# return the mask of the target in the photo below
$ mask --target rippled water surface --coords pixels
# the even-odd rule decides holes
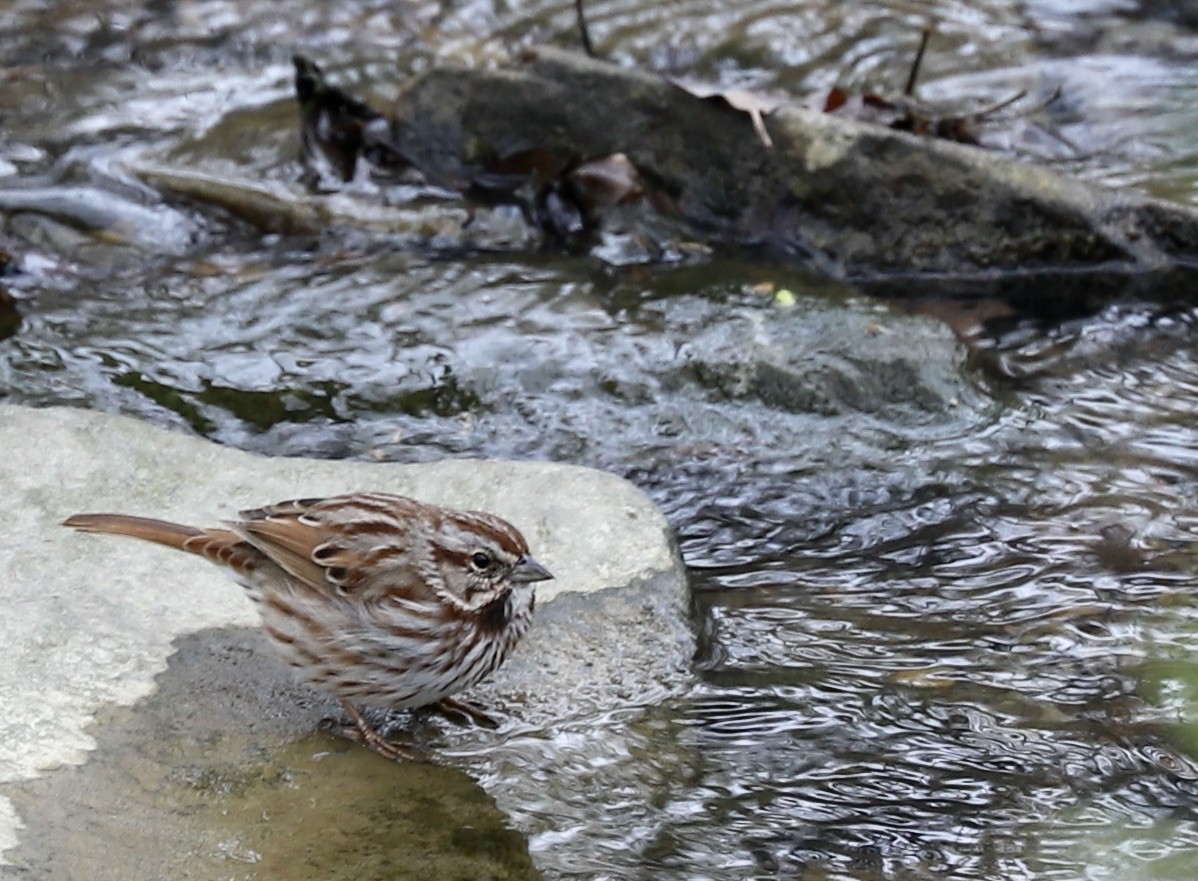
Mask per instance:
[[[293,187],[298,176],[289,57],[298,46],[321,60],[343,82],[381,98],[440,57],[488,64],[504,47],[573,40],[569,2],[348,3],[289,5],[219,0],[142,4],[22,0],[0,9],[0,184],[89,187],[154,214],[129,213],[124,245],[91,235],[76,218],[14,209],[0,214],[6,241],[26,272],[10,277],[22,322],[0,345],[0,397],[29,405],[65,404],[120,412],[258,452],[406,461],[480,455],[578,462],[629,476],[668,512],[690,570],[700,647],[690,692],[646,708],[565,720],[553,736],[520,743],[521,763],[465,752],[453,758],[504,799],[547,877],[1182,879],[1198,874],[1198,620],[1193,579],[1198,482],[1198,323],[1190,311],[1126,302],[1065,324],[876,301],[793,268],[719,256],[699,265],[611,268],[596,258],[514,249],[464,255],[333,228],[319,236],[265,236],[218,213],[159,197],[129,170],[142,160]],[[1027,89],[1026,114],[984,129],[989,142],[1105,184],[1131,184],[1194,203],[1198,164],[1193,139],[1198,33],[1131,3],[767,2],[601,0],[588,6],[597,47],[616,61],[738,86],[806,94],[837,84],[895,93],[929,15],[938,28],[923,71],[922,97],[968,111]],[[777,302],[763,283],[795,292],[794,306]]]

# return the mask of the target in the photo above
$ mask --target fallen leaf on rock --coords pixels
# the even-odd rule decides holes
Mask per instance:
[[[618,205],[634,201],[644,195],[645,187],[633,163],[622,152],[584,162],[548,148],[532,148],[498,158],[472,177],[471,194],[493,200],[514,202],[520,205],[529,222],[562,241],[575,240],[597,226],[604,212]]]
[[[518,151],[502,156],[487,164],[483,169],[472,176],[471,184],[498,193],[513,193],[528,184],[537,187],[545,186],[562,175],[571,165],[573,160],[570,155],[546,148],[538,147]]]
[[[793,100],[788,96],[778,95],[770,95],[738,89],[725,89],[706,83],[678,78],[668,78],[669,82],[691,95],[711,103],[721,104],[735,110],[748,114],[758,138],[766,148],[772,148],[773,144],[763,118]]]
[[[18,309],[16,300],[4,289],[0,287],[0,340],[15,335],[20,328],[22,323],[22,316]]]
[[[961,114],[948,113],[920,102],[914,95],[922,63],[932,32],[932,27],[921,28],[921,40],[909,72],[903,94],[893,98],[873,93],[852,94],[836,86],[809,101],[808,105],[862,122],[880,125],[897,130],[981,147],[979,135],[981,125],[1026,96],[1026,91],[1021,90],[1010,97],[979,110]],[[1059,91],[1040,106],[1045,106],[1058,96]]]
[[[624,153],[617,153],[581,164],[569,172],[568,177],[578,198],[586,212],[595,213],[635,200],[644,194],[645,188],[637,169]]]
[[[301,141],[304,162],[311,172],[319,177],[327,168],[342,183],[353,180],[359,158],[364,157],[375,167],[389,174],[408,169],[411,165],[390,141],[390,124],[383,114],[341,89],[326,83],[322,69],[313,61],[297,54],[292,58],[295,69],[294,87],[300,108]]]
[[[533,146],[494,156],[452,173],[452,180],[446,172],[409,162],[396,146],[391,121],[362,101],[327,83],[319,66],[300,55],[294,57],[296,94],[301,108],[301,132],[305,161],[310,167],[327,166],[341,183],[352,179],[360,157],[376,168],[406,168],[427,186],[439,187],[438,197],[461,195],[467,200],[469,226],[479,205],[517,205],[526,224],[567,245],[575,246],[600,228],[605,211],[645,198],[648,206],[662,216],[677,212],[670,197],[661,187],[649,188],[630,157],[620,152],[592,158],[547,146]],[[767,106],[746,92],[732,96],[740,107],[756,113],[760,132],[768,140],[759,112]],[[480,145],[474,155],[488,156],[488,145]]]

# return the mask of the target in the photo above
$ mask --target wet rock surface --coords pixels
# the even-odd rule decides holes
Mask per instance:
[[[620,479],[587,469],[546,464],[473,461],[412,466],[260,458],[123,419],[77,410],[0,409],[7,507],[13,522],[0,558],[10,624],[0,663],[23,674],[0,694],[5,722],[0,773],[8,823],[0,831],[4,843],[25,842],[6,856],[16,877],[205,877],[228,872],[240,877],[528,877],[531,864],[522,840],[505,819],[503,763],[522,750],[510,742],[657,701],[686,684],[693,645],[686,618],[685,581],[664,518],[641,493]],[[387,726],[436,761],[435,766],[395,765],[320,730],[322,718],[338,716],[335,702],[298,684],[270,653],[240,588],[213,567],[154,548],[78,535],[58,525],[64,516],[82,509],[151,513],[192,522],[210,522],[250,503],[367,487],[496,512],[516,522],[558,580],[539,594],[538,625],[495,678],[471,694],[504,720],[497,732],[397,713]],[[451,757],[462,750],[479,750],[465,775]],[[499,806],[473,780],[490,775]],[[388,830],[381,841],[366,826]]]
[[[1159,293],[1176,291],[1192,278],[1191,259],[1198,251],[1198,215],[1190,209],[1130,192],[1103,190],[995,153],[863,124],[796,107],[783,107],[765,121],[775,147],[763,146],[748,114],[693,96],[659,76],[548,48],[537,48],[518,64],[497,70],[437,68],[409,83],[397,103],[394,135],[401,152],[438,178],[461,179],[503,157],[538,148],[585,158],[624,153],[688,224],[691,234],[708,240],[766,245],[796,259],[896,294],[918,276],[934,276],[943,291],[967,296],[1024,291],[1032,280],[1054,279],[1059,297],[1088,296],[1109,277],[1123,287],[1139,275]]]
[[[365,750],[316,729],[322,714],[336,709],[296,682],[257,631],[245,628],[209,628],[178,640],[166,670],[156,678],[154,695],[132,707],[106,707],[99,712],[92,727],[97,746],[85,764],[5,787],[25,826],[20,846],[6,853],[0,877],[65,878],[388,878],[537,878],[526,841],[483,789],[467,774],[444,765],[384,763]]]
[[[848,316],[806,308],[743,311],[705,329],[689,342],[688,366],[698,383],[734,401],[753,401],[784,414],[838,417],[851,413],[872,413],[901,424],[947,419],[969,390],[956,373],[948,370],[958,357],[954,339],[928,323],[893,314]]]

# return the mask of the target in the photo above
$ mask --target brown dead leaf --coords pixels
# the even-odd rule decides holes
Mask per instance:
[[[359,158],[365,156],[374,167],[388,174],[398,173],[410,168],[411,164],[391,142],[390,124],[382,114],[354,96],[326,82],[322,69],[313,61],[299,54],[292,57],[295,69],[294,86],[299,109],[303,160],[310,172],[320,177],[327,171],[344,183],[353,179]]]
[[[761,93],[738,89],[725,90],[711,84],[698,81],[679,78],[668,78],[669,82],[687,93],[710,103],[715,103],[748,114],[758,138],[766,148],[772,148],[773,143],[765,125],[764,118],[792,100],[789,96]]]
[[[598,212],[637,199],[644,194],[645,188],[637,170],[629,158],[623,153],[617,153],[581,164],[568,173],[574,193],[587,213]]]

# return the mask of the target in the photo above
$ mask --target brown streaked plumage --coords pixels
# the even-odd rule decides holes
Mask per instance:
[[[309,681],[339,697],[365,743],[392,759],[408,755],[373,729],[354,705],[402,709],[438,703],[481,721],[490,721],[486,714],[451,697],[481,681],[498,667],[529,627],[534,603],[533,583],[553,577],[529,555],[527,543],[516,527],[491,514],[450,509],[384,493],[356,493],[327,498],[294,500],[244,512],[224,528],[202,529],[164,521],[120,514],[77,514],[63,524],[85,532],[125,535],[189,552],[231,569],[259,609],[267,636],[285,661]]]

